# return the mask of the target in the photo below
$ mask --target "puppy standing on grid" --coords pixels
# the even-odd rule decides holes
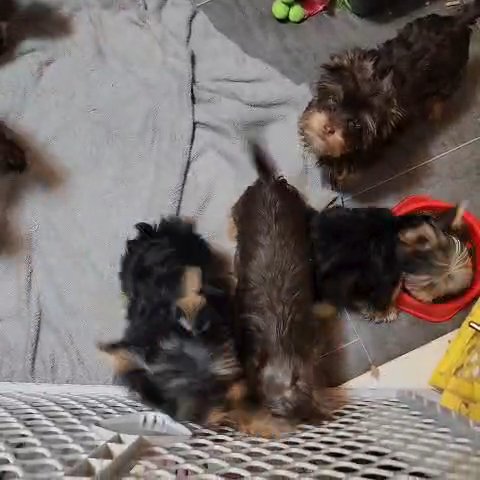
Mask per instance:
[[[319,164],[327,168],[331,184],[335,188],[341,187],[352,173],[373,160],[373,151],[390,139],[398,129],[419,118],[426,117],[436,119],[440,117],[443,103],[455,93],[462,79],[469,56],[471,26],[480,15],[480,0],[476,0],[455,16],[443,16],[432,14],[409,23],[395,37],[375,49],[355,49],[331,57],[331,61],[322,66],[323,73],[315,89],[314,96],[299,120],[299,132],[306,149],[315,156]]]

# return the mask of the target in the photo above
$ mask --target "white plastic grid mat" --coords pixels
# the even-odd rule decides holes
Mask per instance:
[[[276,440],[246,437],[228,428],[215,431],[188,424],[192,437],[168,446],[153,445],[134,435],[121,435],[91,425],[113,416],[149,410],[128,397],[103,394],[86,395],[78,394],[0,393],[0,479],[110,478],[215,479],[265,478],[276,479],[400,479],[433,478],[467,480],[480,478],[480,451],[479,434],[458,418],[413,397],[352,399],[346,407],[336,413],[334,420],[319,426],[301,426],[295,433]]]

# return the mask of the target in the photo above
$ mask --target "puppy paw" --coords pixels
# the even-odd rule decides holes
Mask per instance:
[[[263,413],[254,415],[248,419],[244,419],[239,425],[239,431],[250,436],[255,436],[273,439],[278,438],[287,433],[291,432],[293,428],[288,422],[283,419],[277,418],[267,413]]]
[[[364,310],[361,315],[366,319],[375,323],[390,323],[394,321],[398,318],[399,312],[394,306],[386,311],[381,312],[372,310]]]

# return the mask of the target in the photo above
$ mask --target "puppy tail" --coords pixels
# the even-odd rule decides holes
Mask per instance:
[[[253,161],[258,175],[261,180],[269,182],[275,180],[278,176],[277,170],[275,165],[273,161],[259,145],[255,143],[252,143],[251,146]]]
[[[480,0],[473,0],[475,1],[467,5],[463,8],[458,16],[458,24],[461,28],[473,24],[480,16]]]

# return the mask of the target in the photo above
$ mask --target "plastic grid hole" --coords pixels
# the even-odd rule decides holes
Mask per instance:
[[[317,470],[316,466],[308,462],[295,462],[295,463],[291,465],[288,469],[288,471],[295,473],[296,473],[303,476],[311,474]]]
[[[288,449],[288,456],[294,460],[297,461],[301,461],[302,459],[306,459],[310,457],[312,453],[306,450],[299,448],[295,448],[291,449]]]
[[[387,479],[392,478],[392,475],[382,471],[373,469],[373,470],[364,473],[360,478],[368,480],[383,480]]]
[[[339,462],[333,467],[335,471],[350,475],[360,471],[360,467],[354,463],[350,462]]]
[[[276,469],[265,476],[268,478],[271,480],[287,480],[299,478],[298,474],[281,469]]]
[[[429,479],[438,478],[440,472],[434,470],[417,468],[409,471],[409,475],[417,479]]]
[[[408,471],[409,465],[405,463],[396,461],[394,460],[387,460],[381,462],[377,464],[377,468],[390,472],[396,473]]]
[[[321,471],[316,475],[314,477],[315,479],[326,480],[334,480],[347,478],[345,474],[341,472],[337,472],[333,470],[330,470],[326,469]]]
[[[0,478],[7,480],[15,479],[24,477],[23,472],[23,470],[18,466],[11,464],[9,465],[0,465]]]
[[[377,462],[378,458],[374,456],[370,455],[362,454],[358,454],[351,457],[351,462],[352,462],[358,465],[370,465]]]

